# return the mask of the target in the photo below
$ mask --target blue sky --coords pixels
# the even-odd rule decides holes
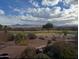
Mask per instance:
[[[37,24],[41,25],[39,24],[44,24],[49,21],[52,23],[59,25],[68,25],[66,24],[70,25],[71,24],[76,25],[78,20],[77,17],[78,16],[77,13],[78,5],[77,0],[0,0],[0,23],[3,24],[13,24],[11,25],[16,24],[34,24],[39,25]]]
[[[15,8],[21,9],[34,8],[38,8],[38,7],[34,5],[29,1],[31,0],[14,0],[16,1],[12,0],[0,0],[0,9],[4,10],[6,14],[7,15],[11,15],[15,16],[16,15],[20,15],[18,14],[12,10]],[[62,9],[61,10],[62,12],[64,8],[67,9],[71,8],[70,7],[70,4],[65,5],[64,2],[64,0],[60,1],[57,2],[57,4],[50,6],[46,6],[41,4],[42,2],[42,0],[34,0],[34,2],[36,2],[39,6],[39,8],[46,8],[47,7],[52,8],[58,6]]]

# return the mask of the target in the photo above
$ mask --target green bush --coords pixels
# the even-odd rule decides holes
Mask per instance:
[[[36,52],[35,48],[29,47],[27,47],[21,55],[21,59],[33,59],[36,54]]]
[[[65,36],[69,33],[68,32],[67,30],[64,30],[63,33]]]
[[[39,39],[44,40],[45,40],[45,37],[41,36],[40,35]]]
[[[36,39],[38,37],[33,33],[28,33],[27,36],[28,39]]]
[[[51,37],[52,41],[56,41],[56,37],[54,36]]]
[[[48,40],[47,45],[51,44],[53,42],[50,40]]]
[[[73,47],[76,45],[73,46],[72,44],[63,42],[57,42],[52,45],[47,46],[45,50],[44,49],[44,53],[46,53],[49,57],[50,55],[51,59],[54,59],[52,58],[57,59],[77,59],[77,49]]]
[[[2,27],[4,26],[0,24],[0,29],[4,28]]]
[[[7,40],[10,41],[14,41],[15,39],[15,38],[14,34],[10,33],[9,32]]]
[[[35,59],[49,59],[51,58],[47,55],[42,53],[37,54],[34,58]]]
[[[17,33],[19,34],[15,34],[15,42],[18,43],[22,40],[24,40],[25,35],[21,33]]]

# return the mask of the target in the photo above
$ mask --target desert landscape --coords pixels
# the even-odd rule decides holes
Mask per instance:
[[[0,59],[78,59],[78,0],[0,0]]]
[[[64,43],[71,45],[74,49],[74,46],[76,50],[75,51],[77,55],[77,38],[78,40],[77,36],[78,38],[77,34],[77,30],[69,30],[71,29],[63,30],[64,29],[61,30],[53,29],[49,26],[49,27],[44,28],[44,31],[43,29],[41,30],[30,31],[26,30],[22,31],[21,30],[15,31],[15,29],[9,29],[8,31],[8,25],[5,30],[4,27],[0,32],[0,55],[1,53],[0,58],[4,58],[13,59],[15,58],[18,59],[22,58],[21,59],[23,58],[28,59],[29,58],[33,59],[34,57],[35,56],[29,57],[27,55],[23,56],[20,55],[25,54],[24,50],[25,52],[25,50],[29,51],[26,49],[32,49],[36,52],[30,52],[30,51],[26,54],[31,53],[29,54],[34,53],[38,54],[37,55],[41,53],[42,53],[46,54],[44,53],[45,51],[43,50],[47,49],[48,46],[51,46],[57,43],[59,45],[62,44],[66,44]],[[63,50],[63,46],[61,45],[62,47]],[[51,29],[49,29],[47,28],[51,28]],[[75,56],[76,58],[78,57],[76,56]],[[29,56],[31,56],[30,54]]]

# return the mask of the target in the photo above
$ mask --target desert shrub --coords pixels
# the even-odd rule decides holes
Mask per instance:
[[[69,31],[66,30],[62,31],[65,36],[69,33],[67,32]]]
[[[28,41],[24,39],[22,41],[21,39],[18,43],[18,45],[25,46],[29,45],[28,44]]]
[[[43,49],[36,49],[36,54],[42,53],[43,51]]]
[[[10,41],[14,41],[15,39],[15,35],[11,33],[9,33],[8,36],[7,40]]]
[[[27,36],[28,39],[36,39],[38,37],[33,33],[28,33]]]
[[[36,52],[35,48],[31,47],[27,47],[23,52],[21,55],[21,59],[33,59],[36,54]]]
[[[39,39],[44,40],[46,39],[42,36],[40,36]]]
[[[47,55],[42,53],[37,54],[34,58],[35,59],[49,59],[51,58]]]
[[[51,44],[53,42],[50,40],[48,40],[47,45]]]
[[[19,34],[15,34],[15,42],[18,43],[22,40],[24,39],[25,35],[21,33],[17,33]]]
[[[45,48],[44,53],[46,53],[49,57],[50,55],[51,59],[77,59],[77,49],[74,48],[73,45],[63,42],[57,42],[52,45],[50,45]]]
[[[55,38],[54,36],[50,38],[54,41],[56,41],[56,37]]]

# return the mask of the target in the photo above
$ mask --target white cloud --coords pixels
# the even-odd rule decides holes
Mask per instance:
[[[0,15],[4,15],[5,13],[1,8],[0,11]]]
[[[33,6],[38,7],[39,7],[39,6],[38,2],[37,2],[33,0],[29,0],[29,1]]]
[[[36,17],[31,16],[33,15],[28,15],[26,16],[21,16],[20,18],[23,20],[33,20],[34,21],[39,19]]]
[[[14,24],[21,23],[20,19],[19,21],[20,17],[16,16],[7,16],[3,15],[1,16],[0,17],[0,24],[7,25],[13,24],[12,25]]]
[[[77,17],[79,16],[77,14],[78,14],[78,10],[77,10],[78,9],[78,5],[77,4],[76,5],[73,5],[73,4],[71,6],[70,9],[64,9],[63,11],[60,11],[60,7],[49,8],[49,7],[46,7],[46,8],[28,8],[28,9],[22,10],[22,9],[19,12],[22,16],[19,18],[23,20],[26,20],[26,21],[29,20],[29,21],[35,21],[36,22],[37,21],[41,22],[42,20],[45,20],[45,22],[50,21],[53,23],[63,24],[63,25],[67,23],[64,23],[66,20],[68,24],[70,23],[70,24],[73,23],[74,25],[75,23],[72,22],[76,22],[76,24],[79,24],[77,22],[78,20]],[[40,23],[40,24],[43,24],[43,23]],[[18,11],[17,9],[16,11]],[[26,14],[26,16],[24,14]],[[68,22],[69,21],[69,23]],[[72,21],[70,22],[70,21]],[[24,13],[24,14],[23,14]],[[40,20],[40,21],[39,21]],[[62,22],[61,21],[62,21]],[[61,23],[60,23],[61,22]],[[38,24],[38,23],[37,24]]]
[[[49,17],[50,12],[50,8],[30,8],[26,10],[26,14],[27,13],[35,17],[43,18],[47,17],[45,18]]]
[[[14,11],[19,12],[20,12],[20,9],[16,8],[15,7]]]
[[[10,16],[12,17],[8,17],[4,15],[5,16],[0,16],[0,23],[1,23],[5,24],[4,20],[5,22],[5,18],[7,20],[6,23],[7,24],[11,24],[24,23],[28,23],[33,24],[31,23],[36,24],[44,24],[48,21],[50,21],[55,24],[59,24],[57,25],[62,24],[62,25],[69,24],[79,24],[77,23],[78,19],[77,20],[78,14],[77,16],[78,12],[78,4],[76,4],[72,3],[70,7],[70,9],[65,9],[62,11],[60,11],[61,8],[60,7],[56,7],[50,8],[49,7],[43,8],[44,7],[40,8],[34,8],[22,9],[14,8],[14,12],[18,12],[19,14],[20,15],[22,16],[12,16],[14,17]],[[47,6],[51,6],[56,4],[59,0],[42,0],[42,5]],[[31,1],[33,4],[34,5],[37,7],[39,7],[39,5],[35,2],[33,0]],[[5,14],[3,10],[0,10],[0,14]],[[67,1],[67,3],[71,3],[73,1],[68,0],[70,1]]]
[[[59,0],[42,0],[42,5],[47,6],[52,6],[58,3]]]
[[[78,0],[65,0],[66,3],[75,4],[73,5],[78,4]]]
[[[38,3],[36,2],[31,3],[36,7],[39,7]]]

